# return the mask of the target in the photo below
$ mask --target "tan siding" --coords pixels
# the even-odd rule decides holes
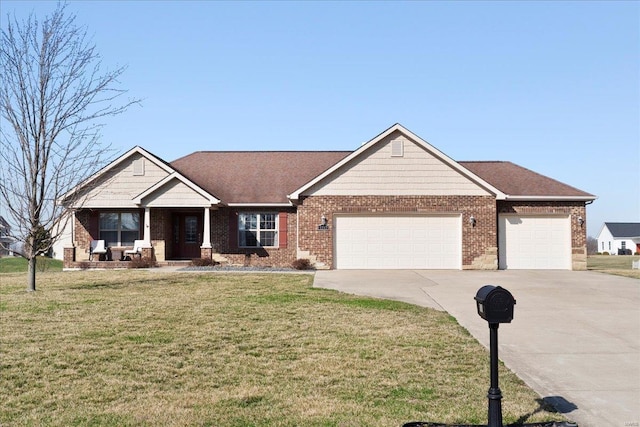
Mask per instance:
[[[208,200],[177,179],[173,179],[148,196],[142,201],[144,206],[153,207],[190,207],[199,206],[201,207],[210,206],[211,204]]]
[[[364,154],[358,162],[335,172],[325,180],[315,185],[307,191],[305,195],[489,195],[489,193],[470,180],[459,173],[428,152],[421,146],[403,136],[404,142],[404,157],[391,157],[391,141],[398,138],[397,132],[382,141],[369,152]]]
[[[167,176],[167,172],[146,158],[144,164],[144,175],[134,175],[134,162],[143,156],[137,153],[125,160],[113,170],[106,173],[104,177],[100,179],[98,186],[89,190],[82,206],[86,208],[111,207],[137,207],[134,202],[133,198]]]

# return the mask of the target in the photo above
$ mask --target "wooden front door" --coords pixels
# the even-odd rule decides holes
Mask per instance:
[[[174,213],[173,218],[173,258],[178,259],[187,259],[200,258],[200,248],[202,241],[203,223],[202,214],[194,213]]]

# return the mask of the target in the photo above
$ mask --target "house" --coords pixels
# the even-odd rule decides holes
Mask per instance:
[[[597,238],[599,252],[607,252],[610,254],[627,254],[640,253],[640,222],[632,223],[634,222],[605,222],[600,231]]]
[[[13,240],[10,236],[11,228],[8,222],[0,215],[0,257],[5,256],[13,256],[12,246]]]
[[[71,269],[87,259],[90,240],[104,239],[110,249],[109,259],[100,266],[119,266],[124,249],[132,247],[134,240],[143,240],[143,256],[153,257],[160,263],[201,257],[236,265],[289,266],[294,259],[307,258],[318,268],[346,269],[586,269],[586,206],[595,196],[509,162],[457,162],[397,123],[353,151],[221,152],[201,151],[168,163],[137,145],[73,190],[83,196],[80,203],[66,205],[74,214],[71,244],[64,251],[64,266]]]

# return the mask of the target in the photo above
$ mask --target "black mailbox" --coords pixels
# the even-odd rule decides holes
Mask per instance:
[[[475,297],[477,305],[478,315],[490,323],[510,323],[513,319],[515,300],[509,291],[499,286],[486,285],[479,289]]]

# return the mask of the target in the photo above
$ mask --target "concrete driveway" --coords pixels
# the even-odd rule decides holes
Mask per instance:
[[[516,300],[513,322],[499,327],[499,355],[506,365],[538,393],[581,427],[640,427],[640,280],[607,275],[593,272],[551,271],[518,271],[346,270],[316,271],[314,286],[339,290],[347,293],[399,300],[448,312],[480,342],[488,348],[489,344],[488,324],[477,315],[474,297],[478,289],[485,284],[499,285],[509,290]],[[510,396],[504,395],[502,400],[507,402]]]

